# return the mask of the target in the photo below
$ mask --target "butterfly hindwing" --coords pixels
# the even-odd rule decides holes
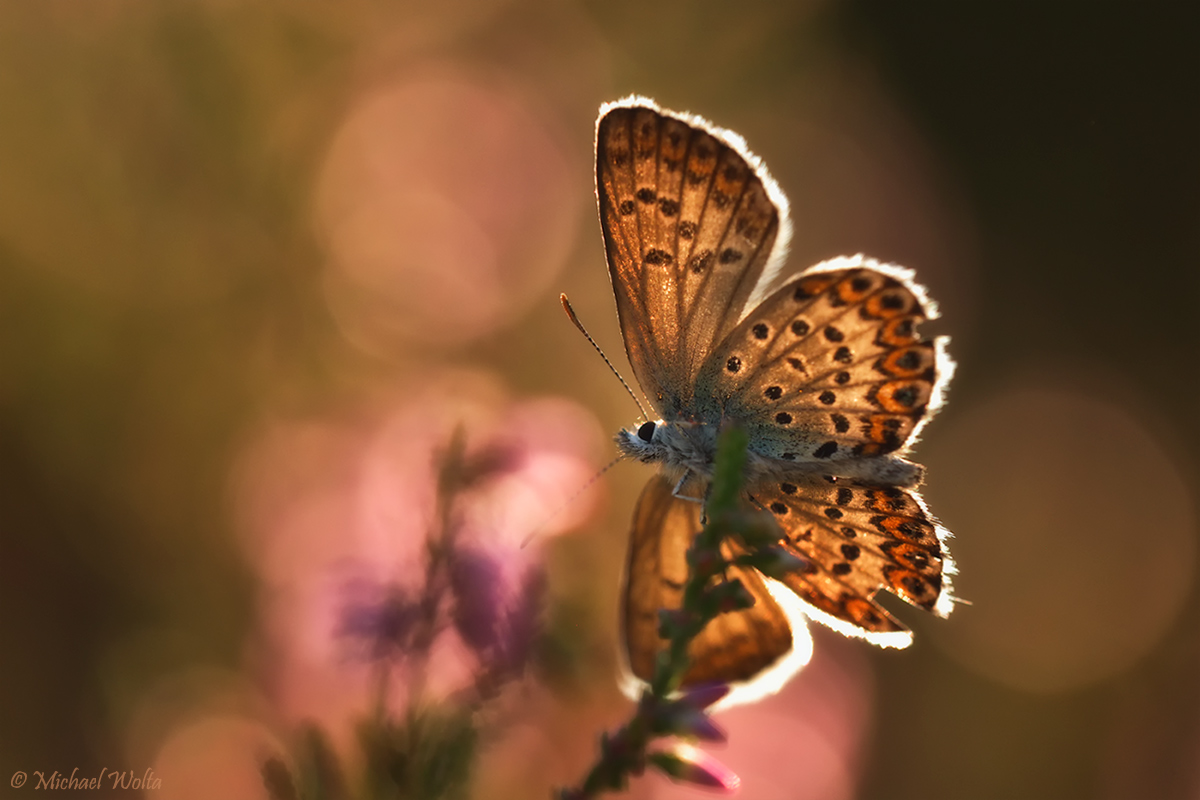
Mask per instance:
[[[663,112],[647,100],[634,98],[604,107],[597,124],[597,194],[608,263],[627,353],[640,385],[664,418],[679,418],[692,404],[696,376],[707,353],[732,329],[762,279],[780,261],[787,236],[779,236],[786,201],[754,157],[747,153],[739,138],[692,117]]]
[[[868,635],[896,633],[908,630],[872,599],[879,590],[887,590],[910,603],[944,616],[950,611],[949,576],[953,569],[943,539],[948,535],[934,522],[915,490],[801,473],[776,480],[763,480],[748,488],[751,502],[772,514],[785,532],[787,545],[807,562],[807,568],[780,579],[804,601],[830,617]]]
[[[624,594],[623,627],[630,669],[639,679],[650,681],[658,652],[666,645],[659,635],[659,610],[680,608],[687,572],[686,553],[701,525],[701,504],[674,496],[672,483],[659,474],[647,482],[634,513]],[[786,654],[792,647],[792,633],[784,613],[767,591],[762,578],[755,570],[734,567],[727,576],[741,580],[756,601],[751,609],[723,614],[711,621],[692,642],[689,651],[692,665],[684,680],[685,686],[705,681],[744,682]]]
[[[713,353],[700,376],[708,402],[746,427],[758,453],[789,461],[866,459],[905,451],[926,418],[936,407],[952,366],[938,341],[921,338],[916,330],[919,323],[936,315],[932,305],[901,271],[859,258],[831,262],[847,265],[840,269],[817,268],[786,284],[750,312]]]

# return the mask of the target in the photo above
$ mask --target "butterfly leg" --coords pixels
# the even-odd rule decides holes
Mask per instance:
[[[672,489],[672,496],[677,499],[689,502],[702,503],[706,500],[709,489],[709,485],[702,480],[693,470],[686,470]]]

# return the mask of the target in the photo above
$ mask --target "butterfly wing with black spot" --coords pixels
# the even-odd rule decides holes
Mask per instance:
[[[623,630],[630,669],[636,677],[648,682],[653,675],[657,654],[666,644],[659,636],[659,609],[679,609],[688,572],[686,553],[701,526],[701,504],[673,496],[673,484],[660,474],[647,482],[634,513],[624,595]],[[712,620],[690,644],[689,653],[692,663],[683,681],[685,686],[707,681],[744,682],[779,660],[791,650],[793,642],[788,618],[766,590],[762,577],[755,570],[732,567],[727,576],[740,579],[756,601],[752,608],[723,614]]]
[[[693,408],[694,383],[705,357],[736,325],[745,307],[758,300],[754,290],[768,281],[782,259],[787,237],[786,200],[756,159],[746,151],[740,137],[689,116],[662,111],[649,100],[633,98],[603,107],[596,128],[597,195],[608,263],[626,350],[638,381],[664,419],[686,418]]]
[[[807,567],[779,579],[819,613],[816,618],[847,634],[860,635],[882,645],[905,646],[912,639],[906,628],[873,599],[879,590],[886,590],[921,608],[946,616],[952,607],[949,576],[954,571],[946,547],[947,532],[934,521],[915,490],[802,473],[779,480],[763,480],[747,489],[753,503],[772,513],[785,532],[787,546],[807,562]]]
[[[936,315],[935,309],[905,271],[860,258],[830,261],[787,283],[747,314],[711,357],[699,379],[710,407],[701,413],[736,420],[746,427],[757,453],[789,461],[863,461],[857,474],[872,475],[870,459],[891,454],[902,455],[938,404],[954,365],[944,353],[944,341],[920,338],[917,324]],[[889,482],[913,483],[917,474],[915,467],[908,477],[889,477]]]

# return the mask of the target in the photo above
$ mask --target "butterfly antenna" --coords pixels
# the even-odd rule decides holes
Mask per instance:
[[[521,543],[519,548],[523,549],[539,535],[548,525],[551,521],[577,500],[579,496],[590,488],[615,465],[626,457],[622,455],[614,459],[602,468],[585,483],[566,501],[556,510],[547,517],[544,522],[527,535]]]
[[[634,392],[616,368],[581,323],[575,313],[564,292],[559,298],[569,319],[584,336],[598,353],[632,398],[639,409],[643,420],[649,420],[649,416]]]

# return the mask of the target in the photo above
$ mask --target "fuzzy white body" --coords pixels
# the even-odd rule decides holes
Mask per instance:
[[[622,429],[615,435],[615,441],[622,454],[650,464],[659,464],[667,475],[683,486],[687,477],[695,476],[706,481],[711,480],[719,426],[709,423],[654,421],[649,440],[643,438],[648,426]],[[815,474],[874,481],[891,485],[906,487],[916,486],[923,478],[923,467],[898,456],[835,460],[821,460],[811,459],[783,460],[756,452],[752,443],[747,455],[747,462],[744,474],[748,486],[763,480],[776,480],[799,474]]]

